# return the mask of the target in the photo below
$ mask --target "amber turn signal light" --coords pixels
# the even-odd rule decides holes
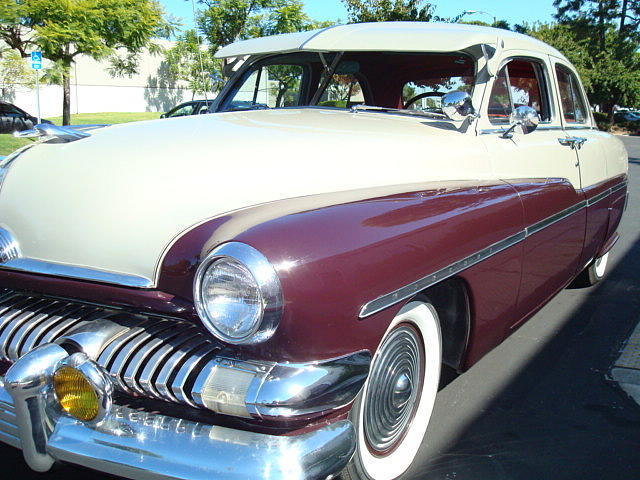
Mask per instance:
[[[53,379],[54,388],[57,399],[62,409],[70,415],[82,421],[90,421],[95,419],[99,412],[99,401],[98,396],[92,385],[80,371],[74,368],[67,366],[63,366],[55,372]]]

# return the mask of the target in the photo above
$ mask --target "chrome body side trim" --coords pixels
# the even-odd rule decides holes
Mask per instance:
[[[28,258],[18,257],[9,260],[5,262],[0,263],[0,269],[14,270],[15,271],[40,274],[105,283],[137,288],[152,288],[153,284],[152,280],[140,276],[111,272],[89,268],[50,262]]]
[[[459,273],[464,270],[522,241],[525,237],[525,232],[521,231],[482,250],[426,276],[412,283],[407,285],[367,303],[363,306],[359,314],[359,318],[365,318],[381,311],[401,301],[411,297],[431,286]]]
[[[583,209],[587,205],[587,201],[581,201],[576,204],[534,224],[529,226],[525,228],[526,237],[530,236],[566,218]]]
[[[0,440],[22,449],[25,460],[34,469],[41,472],[49,470],[55,461],[62,461],[134,479],[166,479],[187,478],[195,480],[215,479],[308,479],[327,478],[341,471],[354,453],[356,444],[355,430],[350,420],[341,420],[301,435],[281,436],[263,434],[200,423],[158,414],[144,412],[105,402],[104,417],[98,422],[82,422],[61,413],[52,394],[52,374],[59,365],[74,362],[79,354],[70,355],[58,345],[46,344],[28,353],[10,368],[5,379],[0,378]],[[85,355],[81,361],[91,362]]]
[[[359,318],[363,319],[411,297],[433,285],[461,272],[466,269],[522,241],[526,238],[579,211],[604,199],[613,193],[626,187],[628,182],[624,181],[614,187],[610,188],[586,201],[582,201],[547,218],[540,221],[509,237],[439,270],[423,277],[390,293],[381,296],[365,304],[360,310]]]
[[[553,126],[539,125],[536,130],[541,131],[552,131],[575,130],[593,130],[594,128],[590,126]],[[488,129],[483,129],[479,131],[480,136],[481,135],[503,133],[507,130],[504,128],[490,128]],[[508,124],[505,124],[505,128],[509,126]]]

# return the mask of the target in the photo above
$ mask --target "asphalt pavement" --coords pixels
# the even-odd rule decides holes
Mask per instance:
[[[607,277],[599,285],[586,289],[564,290],[520,329],[466,373],[453,379],[439,393],[427,437],[409,474],[411,478],[429,480],[571,480],[640,479],[640,408],[611,377],[610,373],[640,319],[640,137],[621,137],[629,150],[630,194],[629,205],[620,229],[621,239],[612,252]],[[10,447],[0,446],[0,478],[32,480],[47,478],[85,479],[89,474],[93,480],[114,478],[73,467],[66,467],[45,475],[33,473],[25,466],[20,452]]]

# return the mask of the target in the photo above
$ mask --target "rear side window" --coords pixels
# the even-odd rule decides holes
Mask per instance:
[[[528,106],[534,108],[538,113],[542,121],[550,121],[550,106],[547,86],[542,67],[538,62],[522,59],[516,59],[509,61],[499,72],[494,82],[489,100],[488,115],[492,124],[505,124],[509,122],[509,116],[515,107]]]
[[[574,74],[566,68],[561,65],[556,65],[556,76],[557,74],[562,109],[565,122],[570,123],[586,123],[588,118],[584,100],[580,91],[577,80]]]

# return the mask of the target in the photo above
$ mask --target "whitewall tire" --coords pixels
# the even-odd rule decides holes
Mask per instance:
[[[370,374],[349,415],[357,430],[357,447],[354,457],[343,473],[343,479],[391,480],[399,477],[407,470],[413,461],[424,438],[433,408],[439,384],[441,360],[441,340],[440,327],[436,311],[427,301],[412,301],[402,308],[387,330],[373,358]]]
[[[588,287],[596,284],[604,278],[608,264],[609,252],[593,260],[576,278],[572,284],[573,287]]]

